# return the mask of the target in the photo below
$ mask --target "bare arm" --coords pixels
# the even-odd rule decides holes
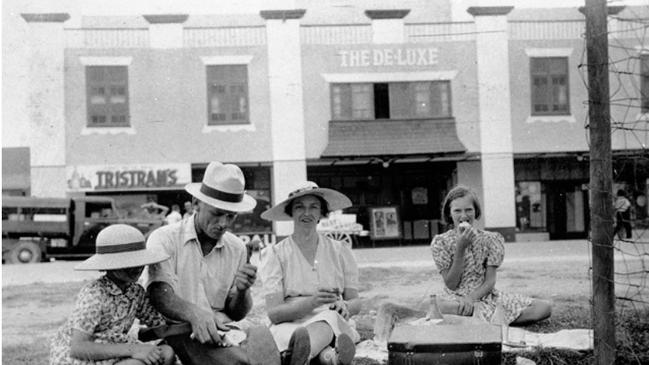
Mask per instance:
[[[481,285],[471,292],[468,296],[472,301],[478,301],[489,293],[494,289],[496,281],[496,274],[497,266],[488,266],[485,275],[485,279]]]
[[[468,229],[458,233],[458,238],[452,263],[449,269],[441,272],[441,274],[447,287],[451,290],[456,290],[460,283],[464,269],[465,250],[472,244],[476,234],[474,229]]]
[[[338,296],[328,291],[321,290],[310,296],[301,297],[288,303],[284,301],[282,293],[271,294],[266,296],[266,305],[269,319],[274,324],[290,321],[302,318],[313,311],[316,308],[324,304],[332,304],[337,300]]]
[[[215,313],[200,308],[194,304],[183,299],[176,295],[173,289],[168,283],[158,281],[150,284],[148,288],[148,293],[152,304],[162,314],[170,318],[191,323],[193,334],[202,343],[207,343],[211,342],[216,344],[221,342],[221,338],[217,330],[227,331],[228,329],[223,323],[223,317],[219,317]]]
[[[70,356],[77,359],[84,360],[100,360],[125,357],[139,360],[148,365],[158,364],[163,358],[162,350],[154,345],[127,343],[97,343],[93,341],[93,336],[80,330],[73,329],[71,340]]]

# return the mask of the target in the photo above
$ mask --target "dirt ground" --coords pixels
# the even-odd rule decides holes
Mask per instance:
[[[76,294],[85,281],[54,283],[44,280],[40,283],[21,285],[2,285],[2,338],[3,360],[7,360],[4,355],[12,356],[12,363],[43,363],[47,358],[50,337],[72,311]],[[591,289],[589,260],[573,256],[568,258],[553,260],[518,260],[506,261],[498,272],[497,286],[500,290],[521,293],[536,297],[553,300],[556,307],[580,305],[587,312]],[[367,264],[361,267],[361,296],[364,300],[363,309],[358,319],[359,325],[371,330],[372,320],[371,312],[381,301],[386,299],[407,304],[416,304],[432,291],[441,290],[441,278],[433,266],[415,265],[411,267],[382,265],[377,267]],[[253,289],[253,295],[256,305],[249,317],[252,322],[264,322],[265,318],[258,282]],[[649,288],[636,288],[632,285],[616,285],[616,291],[620,296],[629,295],[649,299]],[[43,265],[38,274],[43,278],[51,277],[65,265]],[[629,268],[640,267],[641,261],[616,262],[616,266]],[[15,354],[25,352],[24,362],[17,359]]]

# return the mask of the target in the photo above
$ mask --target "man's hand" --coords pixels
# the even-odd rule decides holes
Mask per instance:
[[[249,263],[245,263],[238,271],[235,275],[235,285],[238,290],[242,292],[247,290],[253,285],[256,280],[257,267]]]
[[[229,329],[223,322],[221,318],[215,313],[198,309],[194,314],[191,321],[192,331],[193,338],[203,344],[210,343],[216,345],[216,346],[227,347],[218,331],[228,331]]]
[[[329,309],[333,310],[337,312],[345,319],[349,319],[350,315],[350,313],[347,304],[344,300],[340,299],[335,302],[329,306]]]

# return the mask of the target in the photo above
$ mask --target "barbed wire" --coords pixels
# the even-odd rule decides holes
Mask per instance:
[[[614,262],[614,277],[604,278],[615,285],[616,312],[641,316],[646,314],[649,308],[649,151],[647,146],[649,139],[649,95],[643,95],[643,83],[649,82],[649,65],[642,67],[642,62],[649,62],[649,51],[646,46],[649,33],[649,5],[640,12],[635,8],[629,7],[617,15],[609,16],[609,25],[614,20],[625,23],[625,27],[608,31],[609,47],[608,59],[610,94],[608,102],[610,109],[611,137],[613,148],[611,159],[613,165],[612,192],[599,192],[590,190],[590,194],[604,193],[613,194],[619,189],[625,190],[628,194],[631,205],[631,222],[620,222],[620,217],[615,218],[615,208],[611,217],[597,217],[602,224],[609,224],[613,226],[613,236],[604,242],[589,241],[593,247],[604,246],[609,247],[612,243]],[[581,79],[586,88],[599,86],[588,84],[587,77],[588,61],[586,55],[586,45],[585,40],[579,69]],[[632,346],[621,345],[618,340],[617,352],[627,353],[627,358],[640,358]],[[587,145],[592,150],[588,136],[590,128],[587,115],[584,121]],[[632,224],[631,236],[627,236],[623,223]],[[600,273],[593,273],[592,280],[601,277]],[[649,85],[644,85],[645,90],[649,90]],[[591,296],[597,295],[591,291]],[[590,100],[584,104],[591,104]],[[612,198],[611,205],[615,204]]]

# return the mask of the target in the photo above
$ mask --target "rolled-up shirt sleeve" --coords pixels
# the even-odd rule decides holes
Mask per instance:
[[[147,289],[152,282],[163,282],[168,284],[173,288],[174,292],[178,292],[178,277],[175,271],[175,267],[177,266],[177,255],[176,255],[174,243],[171,237],[160,230],[155,230],[149,237],[147,241],[147,248],[168,255],[171,259],[155,264],[149,265],[146,271],[144,285]]]
[[[281,264],[279,258],[274,249],[273,246],[268,246],[262,250],[261,254],[260,273],[262,284],[262,293],[265,299],[270,295],[281,294],[283,298],[285,296],[284,287],[283,274]]]
[[[341,256],[343,267],[344,284],[344,288],[354,289],[358,290],[359,286],[359,273],[358,266],[352,251],[351,248],[346,245],[341,245]]]

